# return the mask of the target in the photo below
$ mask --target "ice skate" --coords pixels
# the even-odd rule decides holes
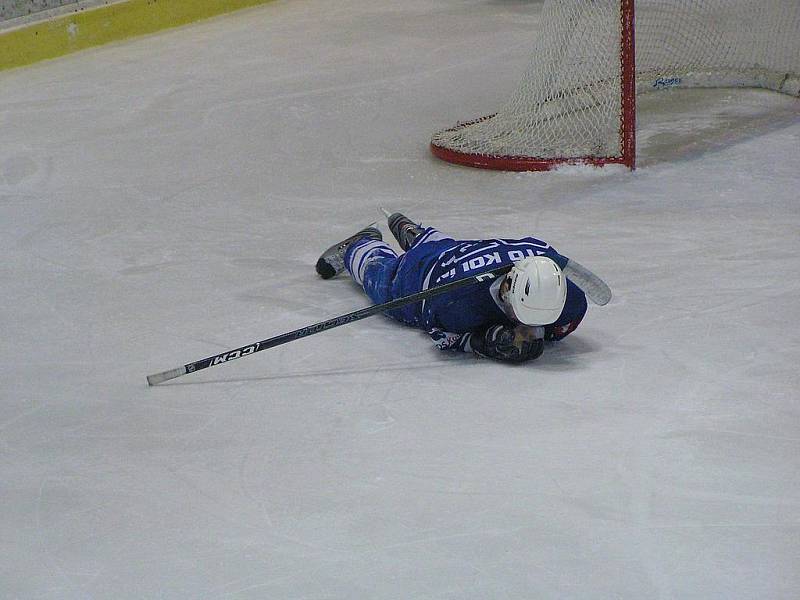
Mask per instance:
[[[324,279],[328,279],[333,277],[345,270],[344,257],[347,248],[355,242],[361,239],[366,238],[377,240],[382,240],[382,235],[380,231],[374,227],[374,223],[357,232],[357,233],[334,245],[329,248],[321,255],[316,264],[316,272]]]
[[[423,232],[423,228],[399,212],[391,213],[383,207],[381,210],[387,217],[389,229],[404,251],[408,250],[417,236]]]

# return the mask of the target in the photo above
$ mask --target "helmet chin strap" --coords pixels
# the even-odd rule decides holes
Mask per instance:
[[[514,313],[508,299],[508,293],[510,289],[510,278],[506,275],[493,284],[491,293],[498,307],[511,320],[521,324],[521,323]]]
[[[504,304],[508,306],[507,295],[510,289],[511,283],[511,275],[507,274],[502,281],[499,288],[498,293],[501,300]]]

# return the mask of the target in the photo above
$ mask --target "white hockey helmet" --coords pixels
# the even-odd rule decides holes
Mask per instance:
[[[561,269],[552,259],[542,256],[536,256],[517,261],[507,276],[510,284],[510,290],[505,294],[505,299],[517,320],[523,324],[541,326],[554,323],[559,317],[565,305],[567,289],[566,279]]]

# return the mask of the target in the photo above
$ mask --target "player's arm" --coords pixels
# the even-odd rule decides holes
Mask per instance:
[[[536,359],[542,354],[544,329],[540,327],[500,325],[493,325],[475,331],[462,334],[455,334],[435,329],[429,332],[435,344],[442,350],[450,350],[472,352],[480,356],[513,363],[521,363]]]

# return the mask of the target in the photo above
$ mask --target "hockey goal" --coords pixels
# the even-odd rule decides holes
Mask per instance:
[[[636,94],[663,89],[701,87],[758,87],[800,97],[800,0],[546,0],[542,12],[541,32],[533,48],[533,59],[514,93],[496,114],[460,123],[431,137],[432,154],[449,162],[476,167],[504,170],[547,170],[564,163],[623,164],[633,169],[635,162]]]

